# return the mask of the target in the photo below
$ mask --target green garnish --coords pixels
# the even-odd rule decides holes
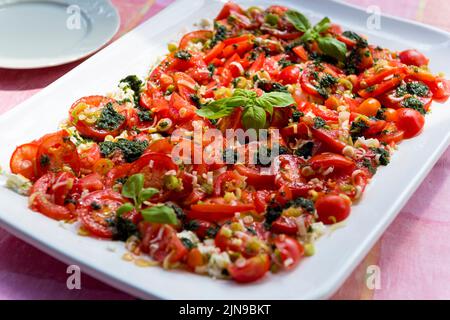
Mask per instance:
[[[98,129],[110,131],[116,130],[123,122],[125,118],[122,114],[118,113],[113,107],[112,103],[108,103],[102,110],[100,117],[98,119],[95,124]]]
[[[242,123],[246,129],[252,128],[259,129],[266,127],[266,111],[272,116],[274,107],[286,107],[295,104],[295,102],[290,93],[276,92],[264,93],[262,96],[258,97],[255,91],[240,89],[235,89],[232,97],[220,99],[210,103],[207,105],[196,111],[198,115],[210,119],[217,119],[231,115],[234,111],[236,107],[243,107]]]
[[[321,21],[314,26],[312,26],[308,18],[298,11],[288,10],[286,13],[287,20],[292,23],[297,30],[304,32],[303,36],[301,38],[302,42],[316,41],[321,51],[326,55],[340,61],[344,61],[346,56],[347,50],[346,46],[344,43],[329,35],[321,35],[330,28],[331,23],[328,17],[323,18]]]
[[[154,188],[144,188],[144,174],[136,174],[129,177],[127,181],[122,188],[122,195],[132,201],[132,203],[126,203],[117,210],[117,214],[120,218],[125,213],[129,212],[135,209],[142,214],[144,221],[155,223],[168,224],[177,224],[177,217],[174,209],[166,205],[158,205],[142,209],[141,209],[144,202],[150,199],[154,196],[159,193],[159,190]]]
[[[135,140],[129,140],[121,138],[115,142],[109,141],[102,142],[98,145],[100,145],[100,149],[102,156],[107,157],[111,156],[115,152],[113,151],[119,150],[123,155],[126,162],[130,163],[138,159],[143,153],[148,146],[148,142],[144,140],[143,141]]]
[[[184,50],[180,50],[178,51],[174,54],[175,58],[177,58],[183,60],[189,60],[192,56],[188,51]]]

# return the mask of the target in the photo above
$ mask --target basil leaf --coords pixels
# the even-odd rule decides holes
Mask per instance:
[[[331,22],[329,18],[327,17],[325,17],[319,22],[315,25],[313,29],[318,33],[322,33],[328,30],[330,27]]]
[[[139,196],[139,199],[140,203],[141,203],[149,199],[155,195],[159,193],[159,190],[154,188],[148,188],[142,190]]]
[[[134,175],[129,177],[126,182],[123,186],[122,191],[122,195],[125,197],[133,199],[135,202],[135,204],[137,204],[139,195],[141,192],[143,188],[144,182],[144,175],[142,174],[136,174]]]
[[[246,129],[250,129],[251,128],[256,129],[260,129],[265,127],[266,121],[266,111],[262,108],[258,106],[254,105],[251,105],[244,109],[242,116],[242,123]]]
[[[320,49],[324,54],[337,59],[338,61],[342,61],[345,60],[347,51],[346,45],[342,42],[332,37],[326,36],[328,37],[319,37],[317,40]]]
[[[126,203],[122,205],[122,206],[117,209],[116,213],[118,216],[122,216],[122,215],[131,211],[135,208],[131,203]]]
[[[261,107],[265,108],[264,106],[269,104],[274,107],[286,107],[295,104],[295,101],[290,93],[273,91],[273,92],[263,94],[262,96],[256,99],[256,104]]]
[[[166,224],[170,224],[175,225],[178,221],[174,209],[169,207],[165,205],[157,205],[159,206],[155,206],[147,208],[141,211],[144,221],[155,223]]]
[[[274,106],[270,103],[270,101],[262,99],[258,99],[256,102],[256,105],[262,108],[270,114],[271,117],[273,114],[273,110]]]
[[[311,24],[306,16],[299,12],[294,10],[288,10],[286,13],[286,17],[288,21],[292,23],[297,30],[304,32],[311,28]]]
[[[241,89],[237,88],[239,89],[235,89],[234,94],[233,92],[233,97],[240,97],[245,98],[249,100],[253,100],[253,99],[257,98],[257,96],[256,92],[249,90]],[[231,99],[233,98],[228,98]]]
[[[318,34],[315,30],[311,29],[308,29],[302,36],[300,39],[303,42],[307,42],[316,38],[317,38]]]
[[[232,96],[234,97],[220,99],[212,102],[198,110],[196,112],[198,115],[209,119],[218,119],[232,114],[235,107],[242,106],[246,105],[248,102],[248,98],[241,96]]]

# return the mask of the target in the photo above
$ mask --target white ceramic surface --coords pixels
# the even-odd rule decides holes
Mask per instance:
[[[219,281],[181,271],[168,272],[158,268],[139,268],[120,259],[123,249],[120,244],[77,236],[74,232],[60,227],[57,223],[27,209],[27,199],[0,186],[0,224],[16,235],[48,253],[66,262],[80,265],[83,271],[129,293],[144,298],[156,297],[174,299],[313,299],[326,298],[333,294],[367,253],[391,222],[449,144],[450,102],[444,105],[434,104],[432,113],[427,116],[425,131],[417,138],[403,142],[388,167],[381,168],[367,190],[361,202],[353,207],[352,213],[345,226],[318,241],[315,256],[306,259],[293,271],[269,276],[256,284],[240,285],[231,282]],[[94,56],[27,101],[0,117],[0,165],[7,167],[10,156],[15,146],[31,140],[56,129],[59,122],[66,117],[68,109],[72,102],[84,95],[102,94],[114,88],[120,79],[129,74],[146,75],[152,63],[162,54],[166,52],[166,44],[179,38],[186,28],[205,17],[214,17],[223,3],[216,0],[181,0]],[[432,28],[394,18],[382,17],[380,30],[366,30],[367,15],[364,11],[333,1],[295,0],[281,0],[277,3],[301,10],[315,21],[326,15],[346,28],[367,34],[371,42],[398,50],[413,47],[420,49],[431,59],[431,69],[436,72],[443,71],[450,75],[450,68],[448,64],[449,34]],[[254,5],[269,6],[271,1],[248,1],[237,1],[245,6]],[[116,253],[106,250],[111,244],[117,248]]]
[[[81,59],[98,50],[112,38],[120,26],[120,18],[115,8],[106,0],[87,1],[83,0],[0,0],[0,67],[18,69],[28,69],[55,66]]]

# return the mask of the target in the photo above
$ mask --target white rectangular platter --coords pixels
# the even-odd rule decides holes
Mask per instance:
[[[403,142],[388,167],[381,169],[373,180],[360,203],[353,207],[352,213],[345,226],[318,241],[315,256],[305,259],[294,271],[271,275],[256,284],[240,285],[231,282],[216,280],[180,271],[165,271],[159,268],[140,268],[121,259],[123,249],[121,244],[78,236],[75,232],[62,228],[58,223],[27,209],[27,200],[0,185],[0,224],[14,234],[51,255],[67,263],[80,265],[81,270],[115,287],[142,298],[191,299],[321,299],[329,297],[337,290],[382,234],[449,144],[450,138],[450,102],[445,105],[435,104],[427,119],[424,133],[415,139]],[[55,131],[59,122],[66,117],[69,106],[79,97],[95,94],[104,94],[114,89],[120,79],[129,74],[147,75],[150,67],[166,50],[167,43],[176,40],[194,24],[204,18],[213,18],[219,11],[224,2],[216,0],[179,0],[156,16],[97,54],[25,102],[0,117],[0,166],[8,168],[9,158],[15,147],[49,132]],[[279,0],[277,4],[289,6],[303,12],[315,22],[326,15],[346,29],[351,29],[369,36],[370,42],[393,49],[418,48],[430,58],[433,72],[443,71],[450,76],[449,60],[450,34],[429,27],[385,16],[381,17],[381,30],[370,30],[365,26],[369,15],[364,11],[335,1],[293,0]],[[246,1],[236,1],[244,6],[259,5],[265,7],[271,5],[271,1]],[[112,246],[118,249],[114,252],[107,249]]]

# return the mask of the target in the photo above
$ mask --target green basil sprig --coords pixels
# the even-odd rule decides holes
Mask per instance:
[[[259,97],[257,95],[255,91],[240,89],[236,89],[231,97],[217,100],[212,102],[196,111],[197,114],[208,119],[217,119],[231,115],[236,107],[243,107],[242,122],[243,126],[247,129],[260,129],[265,127],[267,119],[266,112],[272,117],[274,107],[287,107],[296,103],[290,94],[285,92],[273,92],[265,93]]]
[[[342,61],[346,58],[347,49],[344,43],[329,35],[324,36],[321,34],[329,29],[331,24],[329,17],[324,18],[314,26],[312,26],[307,17],[298,11],[288,10],[286,13],[287,20],[293,24],[296,29],[304,33],[300,41],[306,42],[314,40],[316,41],[320,49],[324,54],[337,59],[338,61]]]
[[[122,195],[127,198],[132,200],[133,203],[128,202],[119,207],[116,212],[119,217],[135,209],[142,214],[144,221],[165,224],[177,224],[177,217],[174,209],[165,205],[158,205],[141,210],[143,202],[148,200],[160,192],[159,190],[154,188],[144,188],[144,174],[136,174],[129,177],[127,181],[122,188]]]

